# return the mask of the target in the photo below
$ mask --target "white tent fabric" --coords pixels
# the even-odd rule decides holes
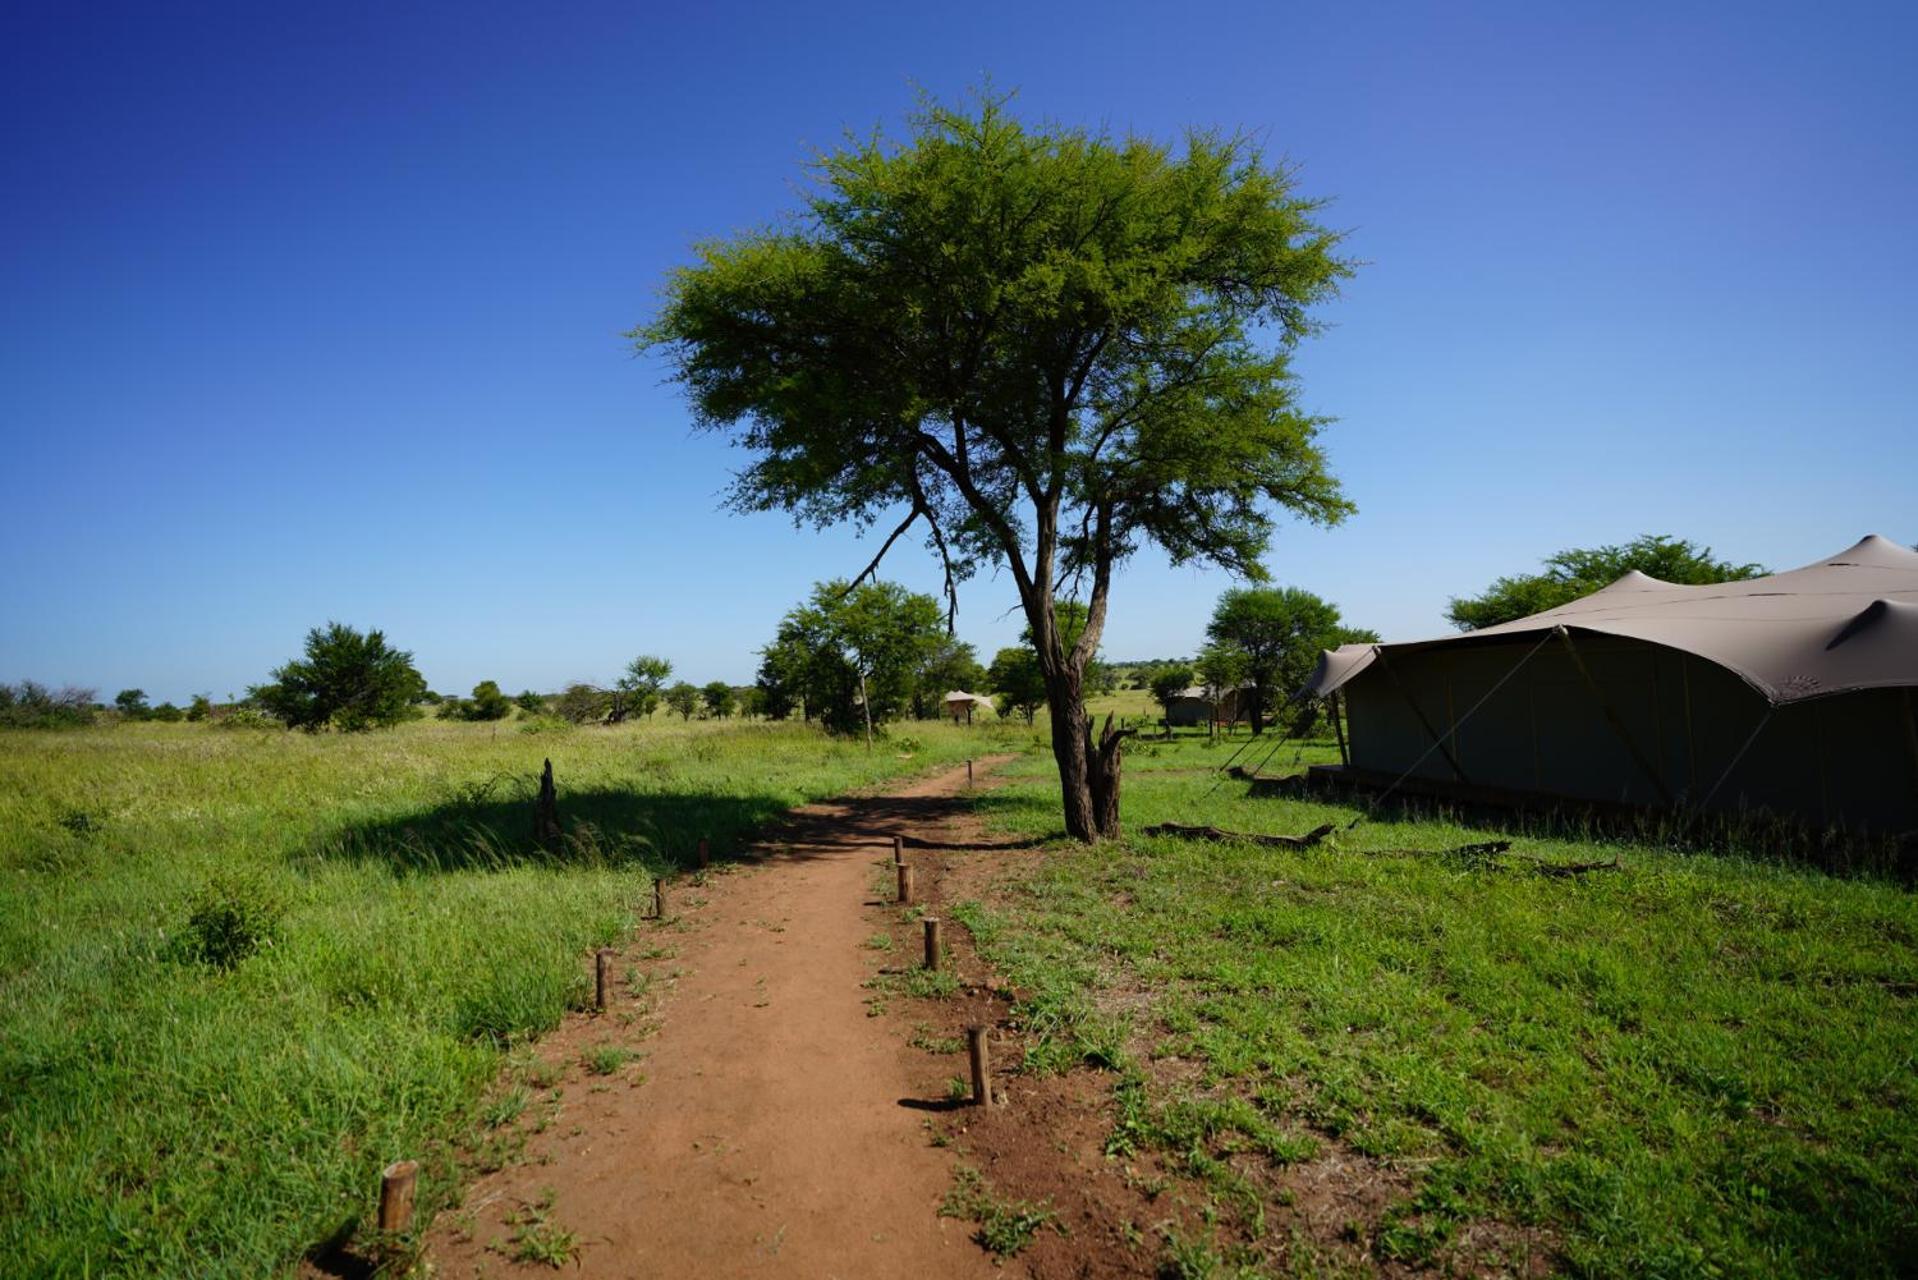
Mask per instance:
[[[1628,637],[1690,653],[1734,672],[1775,707],[1862,689],[1918,686],[1918,552],[1874,534],[1834,556],[1794,570],[1743,581],[1696,586],[1667,583],[1636,572],[1568,604],[1504,624],[1432,640],[1392,645],[1350,645],[1324,652],[1304,692],[1314,697],[1332,693],[1374,663],[1382,649],[1405,651],[1548,633],[1559,628]]]

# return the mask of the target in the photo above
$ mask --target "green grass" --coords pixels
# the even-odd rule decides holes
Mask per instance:
[[[1057,1215],[1045,1206],[1002,1200],[993,1195],[978,1170],[961,1165],[955,1172],[953,1185],[941,1205],[939,1215],[977,1223],[974,1240],[999,1258],[1011,1257],[1023,1250],[1041,1227],[1056,1223]]]
[[[1590,1276],[1909,1274],[1918,1262],[1918,899],[1892,883],[1833,877],[1761,856],[1726,857],[1632,844],[1521,836],[1521,851],[1562,862],[1624,857],[1625,870],[1565,879],[1432,855],[1498,833],[1432,818],[1372,818],[1345,832],[1356,808],[1266,797],[1193,771],[1230,750],[1192,739],[1129,751],[1125,817],[1130,830],[1166,820],[1293,835],[1330,821],[1342,828],[1332,845],[1304,851],[1150,838],[1020,860],[996,903],[952,910],[1021,992],[1029,1071],[1103,1067],[1114,1072],[1114,1155],[1150,1147],[1200,1184],[1246,1239],[1277,1248],[1283,1220],[1229,1157],[1249,1151],[1275,1170],[1332,1152],[1408,1180],[1410,1190],[1367,1229],[1377,1255],[1444,1263],[1475,1221],[1527,1225],[1557,1241],[1563,1266]],[[1026,780],[975,801],[1009,831],[1057,831],[1056,791],[1040,759],[1014,766]],[[1154,1069],[1174,1058],[1198,1067],[1196,1078]]]
[[[667,723],[525,734],[516,726],[425,722],[370,736],[311,736],[178,724],[0,735],[0,1275],[285,1275],[307,1248],[369,1217],[382,1165],[404,1156],[423,1160],[423,1212],[443,1201],[457,1178],[452,1144],[512,1109],[481,1106],[508,1049],[590,1002],[588,953],[641,929],[653,872],[690,862],[701,835],[723,857],[755,826],[790,806],[977,753],[996,740],[990,733],[915,723],[873,752],[796,727]],[[560,850],[540,851],[530,842],[532,777],[550,755],[571,837]]]

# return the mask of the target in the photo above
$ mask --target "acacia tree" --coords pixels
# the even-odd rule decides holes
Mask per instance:
[[[669,660],[653,655],[640,655],[630,662],[617,680],[608,697],[608,719],[616,724],[631,715],[643,718],[651,715],[659,704],[665,680],[672,674],[673,666]]]
[[[315,732],[330,727],[349,732],[394,725],[415,714],[412,703],[427,689],[409,653],[392,648],[378,629],[364,633],[335,622],[307,633],[304,660],[292,660],[272,672],[272,683],[249,688],[249,698],[292,728]]]
[[[1144,544],[1155,543],[1176,563],[1205,562],[1259,581],[1275,508],[1330,524],[1350,511],[1314,440],[1322,421],[1301,409],[1289,352],[1317,327],[1311,313],[1350,271],[1310,200],[1246,138],[1192,132],[1180,146],[1065,127],[1026,128],[990,97],[968,111],[925,105],[900,143],[877,136],[822,157],[802,217],[698,249],[698,261],[671,276],[660,314],[632,335],[642,347],[663,351],[704,428],[727,433],[754,457],[735,479],[729,503],[742,511],[783,510],[812,525],[896,523],[861,578],[918,522],[945,568],[950,630],[958,582],[985,564],[1005,567],[1016,586],[1045,680],[1067,831],[1087,841],[1117,833],[1122,731],[1093,736],[1081,693],[1106,620],[1113,570]],[[1069,582],[1085,592],[1087,623],[1073,644],[1060,627],[1054,596]]]
[[[1475,630],[1523,617],[1562,605],[1606,586],[1633,569],[1666,582],[1696,585],[1763,577],[1766,567],[1755,563],[1740,564],[1714,558],[1710,548],[1665,535],[1644,535],[1625,544],[1564,550],[1546,560],[1543,573],[1500,577],[1478,597],[1452,598],[1447,611],[1448,621],[1461,630]]]
[[[1287,587],[1231,589],[1222,594],[1206,629],[1213,660],[1251,684],[1249,717],[1253,734],[1263,733],[1264,715],[1275,695],[1288,695],[1303,685],[1324,649],[1355,642],[1378,642],[1374,632],[1342,626],[1338,607],[1308,591]]]

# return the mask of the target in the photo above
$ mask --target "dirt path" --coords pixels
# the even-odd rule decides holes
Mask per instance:
[[[567,1258],[566,1272],[595,1276],[989,1277],[995,1271],[964,1223],[936,1216],[951,1181],[953,1157],[928,1142],[925,1104],[942,1098],[950,1064],[912,1051],[888,1021],[869,1016],[863,985],[879,965],[865,941],[898,914],[887,893],[892,832],[936,840],[961,829],[951,796],[967,784],[961,768],[873,797],[848,799],[798,810],[757,847],[767,860],[674,886],[667,925],[645,924],[620,957],[618,999],[604,1016],[575,1018],[538,1046],[545,1071],[523,1115],[500,1131],[507,1164],[469,1189],[461,1208],[441,1214],[428,1237],[426,1256],[440,1278],[550,1273],[547,1257]]]

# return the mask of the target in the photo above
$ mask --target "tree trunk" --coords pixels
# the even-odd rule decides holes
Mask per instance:
[[[1087,729],[1089,782],[1096,826],[1100,838],[1111,839],[1121,836],[1120,813],[1121,779],[1123,740],[1135,731],[1116,727],[1110,712],[1097,742],[1091,740],[1090,724]]]
[[[865,740],[868,751],[872,749],[873,742],[872,725],[870,705],[867,695],[867,683],[865,674],[862,670],[859,677],[861,704],[864,718]]]
[[[1076,839],[1094,843],[1099,837],[1088,758],[1089,727],[1081,695],[1081,682],[1078,674],[1067,670],[1047,677],[1053,749],[1059,772],[1065,822],[1068,834]]]
[[[1252,735],[1262,735],[1264,728],[1263,708],[1265,699],[1263,687],[1255,684],[1250,690],[1250,712],[1249,716]]]

